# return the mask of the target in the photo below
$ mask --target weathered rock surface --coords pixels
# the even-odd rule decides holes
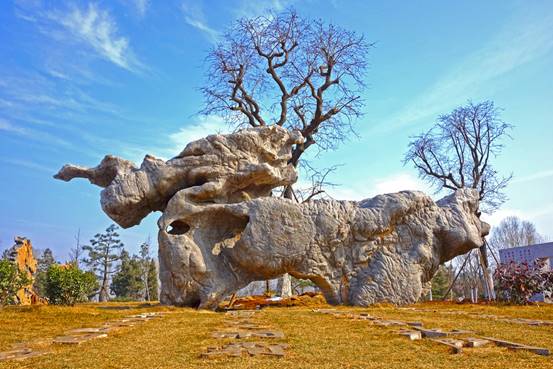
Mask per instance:
[[[189,143],[183,151],[174,158],[166,161],[147,155],[138,169],[131,161],[107,155],[97,167],[87,168],[67,164],[53,177],[66,181],[76,178],[86,178],[93,184],[104,188],[101,194],[101,205],[107,215],[124,228],[139,224],[141,220],[151,212],[165,210],[166,204],[178,190],[187,189],[180,194],[187,197],[189,201],[202,202],[229,203],[262,196],[269,196],[273,188],[294,183],[297,178],[296,170],[287,162],[291,157],[291,146],[302,141],[301,135],[297,132],[292,132],[277,126],[266,126],[253,129],[247,129],[226,135],[214,135]]]
[[[208,308],[215,308],[222,298],[253,281],[274,278],[286,273],[299,278],[311,280],[321,288],[328,302],[338,304],[368,305],[377,302],[386,301],[398,304],[413,303],[419,299],[424,283],[432,278],[440,264],[481,245],[483,236],[489,232],[489,226],[479,220],[475,213],[477,206],[477,193],[468,189],[459,191],[437,202],[420,192],[403,192],[377,196],[360,202],[321,200],[300,204],[281,198],[261,198],[234,204],[213,204],[178,206],[171,203],[179,200],[179,194],[175,195],[159,222],[160,268],[163,287],[161,296],[162,302],[183,305],[197,305]],[[179,224],[180,232],[166,232],[174,222]]]
[[[16,264],[19,270],[25,273],[29,279],[30,283],[19,290],[16,295],[18,303],[22,305],[29,305],[33,304],[44,303],[43,299],[40,298],[33,289],[34,274],[37,272],[37,261],[33,255],[33,250],[31,242],[29,239],[22,237],[15,237],[15,243],[7,252],[7,258]]]
[[[63,168],[55,177],[66,181],[76,177],[88,178],[91,182],[105,188],[100,198],[104,211],[121,226],[128,227],[139,223],[150,211],[161,210],[163,214],[158,223],[161,291],[161,302],[171,304],[215,308],[223,298],[253,281],[271,279],[287,273],[298,278],[310,279],[321,288],[328,302],[364,305],[382,301],[403,304],[417,301],[425,283],[431,279],[440,264],[481,245],[483,236],[490,230],[475,214],[478,205],[477,194],[471,190],[461,190],[436,202],[419,191],[380,195],[360,202],[321,200],[298,204],[286,199],[268,197],[273,188],[296,182],[296,171],[288,163],[293,145],[302,141],[298,134],[273,126],[248,129],[229,135],[215,135],[190,143],[180,155],[166,162],[147,156],[139,169],[126,160],[107,156],[98,167],[89,169],[69,165]]]

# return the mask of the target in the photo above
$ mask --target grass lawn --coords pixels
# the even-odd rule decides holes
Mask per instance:
[[[460,354],[450,354],[446,347],[427,340],[411,341],[393,333],[397,328],[372,326],[366,321],[344,319],[313,312],[307,307],[280,308],[269,307],[256,314],[253,320],[284,332],[286,337],[280,341],[290,345],[285,358],[250,357],[215,359],[199,358],[205,347],[231,341],[212,338],[211,333],[224,327],[225,314],[182,308],[174,308],[133,303],[112,303],[108,304],[87,304],[74,307],[10,307],[0,310],[0,352],[19,342],[31,342],[30,346],[51,351],[49,355],[25,360],[0,362],[0,368],[261,368],[487,368],[553,368],[553,356],[545,357],[524,351],[516,352],[493,346],[465,350]],[[435,311],[421,312],[385,306],[366,308],[342,307],[338,309],[366,312],[384,318],[423,322],[426,328],[462,329],[473,330],[478,334],[553,349],[553,326],[531,326],[461,315],[444,314],[445,309],[522,318],[553,320],[553,306],[533,306],[521,307],[447,304],[443,303],[427,303],[412,306]],[[44,339],[53,337],[73,328],[100,326],[103,322],[139,312],[147,311],[173,311],[162,318],[110,332],[108,338],[93,340],[77,346],[49,345]]]

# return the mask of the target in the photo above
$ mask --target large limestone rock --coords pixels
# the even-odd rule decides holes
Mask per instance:
[[[397,304],[414,303],[420,298],[424,284],[432,278],[440,264],[481,245],[490,228],[475,215],[478,204],[476,191],[465,189],[446,197],[436,203],[429,197],[420,192],[402,192],[377,196],[360,202],[321,200],[300,204],[281,198],[261,198],[234,204],[212,204],[177,206],[172,201],[179,201],[179,193],[175,195],[159,222],[160,268],[162,285],[161,300],[166,303],[215,308],[222,298],[253,281],[275,278],[286,272],[298,278],[309,279],[321,288],[328,302],[334,304],[342,303],[365,306],[377,302],[386,301]],[[174,223],[179,224],[178,231],[168,231]]]
[[[216,308],[221,299],[254,281],[271,279],[287,273],[299,278],[311,280],[321,288],[329,302],[363,305],[384,301],[400,304],[415,302],[420,296],[424,284],[431,279],[440,264],[481,245],[483,236],[490,228],[475,215],[478,206],[477,193],[472,190],[461,190],[437,202],[420,192],[404,192],[382,195],[359,202],[322,200],[299,204],[286,199],[269,197],[272,188],[294,183],[298,175],[289,163],[292,145],[301,142],[299,134],[273,126],[248,129],[229,135],[215,135],[190,143],[180,155],[166,162],[147,156],[139,169],[124,159],[107,156],[99,166],[91,169],[66,165],[55,177],[66,181],[76,177],[86,178],[103,188],[101,202],[105,212],[121,226],[128,227],[137,224],[150,212],[160,210],[164,213],[159,220],[159,252],[161,291],[160,299],[163,303],[210,308]]]
[[[91,183],[105,188],[101,194],[101,205],[107,215],[124,228],[139,224],[141,220],[151,212],[165,210],[166,204],[177,191],[184,189],[189,201],[224,203],[235,202],[251,198],[270,195],[273,188],[294,183],[297,178],[296,170],[287,162],[291,157],[291,146],[302,141],[301,135],[297,132],[291,132],[278,126],[265,126],[260,128],[243,130],[227,135],[214,135],[189,143],[183,151],[173,159],[166,161],[147,155],[139,169],[130,161],[109,155],[105,157],[97,167],[87,168],[67,164],[53,177],[66,181],[79,177],[88,179]]]
[[[29,239],[22,237],[15,237],[15,243],[11,248],[7,250],[7,258],[14,263],[20,271],[26,274],[29,280],[29,284],[21,288],[16,294],[17,303],[23,305],[27,305],[43,303],[44,301],[34,292],[33,287],[34,276],[37,271],[37,261],[34,256],[31,242]]]

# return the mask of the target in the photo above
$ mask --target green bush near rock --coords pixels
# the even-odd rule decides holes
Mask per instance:
[[[25,273],[19,270],[16,264],[6,259],[0,259],[0,306],[16,303],[16,294],[20,289],[29,284],[29,279]]]
[[[98,282],[95,275],[91,272],[85,272],[70,264],[66,265],[53,264],[48,269],[46,277],[46,294],[50,304],[65,305],[73,306],[77,302],[87,301],[89,296],[99,289]]]

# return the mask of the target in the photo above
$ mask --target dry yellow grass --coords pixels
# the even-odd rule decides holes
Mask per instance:
[[[46,348],[53,354],[24,361],[0,363],[0,368],[310,368],[502,368],[553,368],[553,357],[543,357],[527,352],[515,352],[495,347],[468,349],[457,355],[450,354],[446,348],[426,340],[412,342],[392,333],[396,329],[372,326],[365,321],[337,319],[332,316],[315,313],[304,307],[282,308],[265,308],[256,315],[254,320],[285,332],[286,338],[280,341],[291,345],[285,358],[251,357],[216,359],[203,359],[199,357],[207,346],[221,344],[220,340],[211,337],[212,332],[223,327],[224,314],[218,313],[156,306],[142,307],[138,304],[112,304],[103,307],[92,304],[71,308],[51,307],[29,308],[10,308],[0,311],[0,349],[7,349],[12,343],[35,340],[35,347],[42,347],[39,338],[52,337],[72,328],[98,325],[102,322],[140,311],[173,310],[173,314],[133,327],[124,328],[110,333],[108,338],[84,343],[79,346],[51,346]],[[366,308],[339,308],[369,313],[384,318],[422,321],[428,327],[452,328],[475,330],[480,334],[553,349],[553,326],[532,326],[440,313],[444,310],[457,310],[504,316],[553,320],[553,306],[535,306],[521,307],[425,304],[417,304],[416,308],[431,308],[437,312],[420,312],[385,306]]]

